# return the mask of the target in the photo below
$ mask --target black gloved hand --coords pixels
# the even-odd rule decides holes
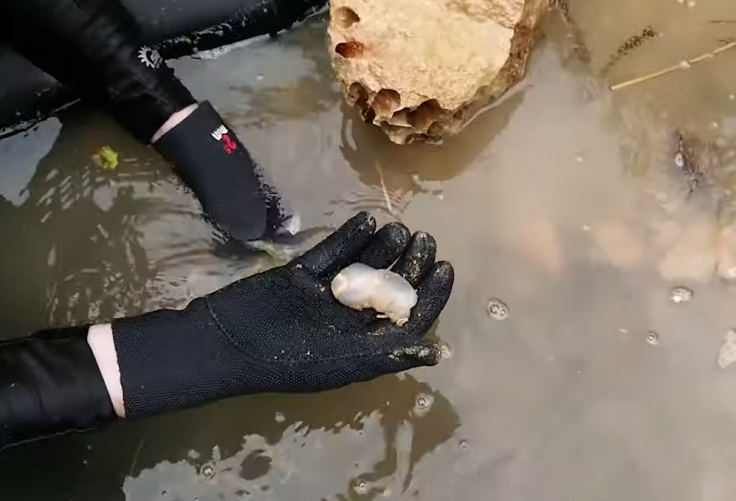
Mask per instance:
[[[288,218],[284,214],[275,191],[262,180],[260,170],[245,147],[229,126],[209,102],[202,102],[195,111],[174,128],[161,137],[154,145],[163,156],[172,162],[175,171],[197,197],[211,222],[230,236],[243,242],[273,237],[280,231]]]
[[[437,364],[441,359],[442,346],[422,339],[434,323],[448,300],[454,282],[454,271],[449,262],[435,263],[436,245],[430,234],[418,233],[412,237],[405,226],[393,222],[375,233],[375,218],[362,212],[305,254],[286,265],[234,283],[205,297],[193,300],[183,311],[164,310],[113,322],[113,335],[120,369],[126,416],[137,417],[190,407],[231,396],[264,392],[315,392],[339,387],[420,366]],[[397,327],[371,310],[359,312],[341,305],[331,296],[330,281],[341,269],[357,260],[379,269],[389,266],[398,259],[393,269],[417,287],[418,301],[407,324]]]

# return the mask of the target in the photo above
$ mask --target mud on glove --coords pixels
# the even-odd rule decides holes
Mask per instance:
[[[140,417],[191,407],[232,396],[268,392],[316,392],[335,388],[420,366],[437,364],[441,358],[442,346],[423,339],[448,301],[454,281],[454,268],[447,262],[435,263],[436,245],[432,237],[424,233],[410,234],[405,226],[394,222],[375,232],[375,219],[367,213],[360,213],[308,252],[286,265],[236,282],[207,296],[193,300],[183,311],[164,310],[113,322],[113,335],[119,366],[127,417]],[[396,260],[393,269],[416,286],[419,298],[408,323],[401,327],[379,318],[373,310],[355,311],[340,304],[331,296],[330,281],[341,269],[354,262],[361,262],[377,268],[389,267]]]

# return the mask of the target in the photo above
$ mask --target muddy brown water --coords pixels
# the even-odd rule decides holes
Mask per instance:
[[[453,261],[457,272],[456,289],[435,333],[452,346],[455,357],[437,366],[313,396],[256,396],[10,450],[0,455],[1,499],[98,501],[103,500],[401,499],[604,500],[733,500],[736,492],[736,366],[720,368],[717,355],[729,329],[735,326],[736,245],[732,190],[736,129],[736,51],[676,74],[611,94],[606,86],[696,56],[736,34],[736,5],[729,1],[589,0],[571,5],[579,36],[553,16],[526,79],[491,110],[477,118],[462,135],[439,146],[395,147],[343,106],[324,51],[324,19],[316,18],[276,41],[257,41],[212,60],[181,59],[173,66],[199,98],[210,98],[232,123],[307,227],[336,227],[356,211],[368,208],[384,223],[396,218],[436,236],[441,257]],[[192,198],[151,150],[139,146],[99,112],[78,110],[60,121],[50,120],[29,133],[0,142],[0,222],[3,226],[0,321],[10,333],[182,305],[190,298],[275,264],[263,255],[240,260],[222,252]],[[685,179],[674,163],[673,130],[697,144],[693,155],[707,167],[704,180],[689,196]],[[602,72],[620,44],[649,25],[660,34]],[[101,171],[89,158],[101,145],[112,145],[122,159],[116,171]],[[511,309],[506,321],[491,320],[485,308],[491,298],[501,298]],[[669,300],[672,288],[681,284],[695,290],[693,300],[677,306]],[[658,344],[647,343],[650,331],[658,334]]]

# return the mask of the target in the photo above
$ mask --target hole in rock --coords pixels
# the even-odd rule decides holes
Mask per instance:
[[[400,95],[397,91],[390,89],[381,89],[376,95],[372,103],[372,107],[378,115],[392,115],[394,111],[399,109],[401,105],[401,99]]]
[[[444,111],[436,99],[431,99],[424,102],[409,114],[408,120],[413,129],[420,131],[425,131],[442,116]]]
[[[356,41],[351,41],[349,42],[342,42],[337,44],[335,48],[335,52],[344,58],[348,59],[356,57],[362,54],[365,46],[361,43]]]
[[[355,82],[350,85],[348,92],[349,99],[354,103],[354,105],[359,107],[362,109],[367,106],[368,96],[368,92],[364,86],[357,82]]]
[[[443,124],[439,122],[434,122],[428,127],[427,131],[427,135],[434,138],[443,137],[444,128]]]
[[[354,24],[360,21],[360,18],[355,11],[348,7],[340,7],[334,10],[334,20],[338,26],[344,29],[350,28]]]

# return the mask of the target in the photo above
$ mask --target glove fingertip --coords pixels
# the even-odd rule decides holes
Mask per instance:
[[[435,265],[430,276],[439,282],[443,283],[445,287],[452,288],[454,284],[455,274],[453,265],[448,261],[438,261]]]
[[[445,306],[450,296],[454,286],[455,274],[454,269],[451,263],[447,261],[440,261],[435,264],[419,286],[417,290],[419,297],[419,302],[422,308],[431,310],[425,313],[435,313],[437,316]]]
[[[409,229],[401,223],[397,222],[387,223],[374,234],[372,240],[362,252],[358,261],[374,268],[385,268],[389,266],[401,255],[408,243],[411,236]]]
[[[311,272],[319,275],[330,269],[343,265],[355,258],[370,240],[376,228],[376,220],[371,214],[365,211],[361,211],[346,222],[339,228],[300,257],[293,263],[302,265]]]
[[[366,211],[361,211],[344,223],[335,233],[347,235],[370,235],[374,233],[376,229],[376,220],[373,215]]]
[[[404,254],[394,266],[392,270],[400,275],[416,287],[433,267],[435,260],[437,246],[436,241],[432,235],[428,233],[419,231],[414,234],[411,239]]]
[[[411,233],[407,226],[400,222],[390,222],[385,225],[382,229],[383,231],[387,232],[387,236],[390,236],[397,240],[401,240],[405,244],[407,243],[411,235]]]
[[[442,361],[452,357],[452,352],[449,346],[445,343],[440,343],[428,341],[422,341],[422,342],[395,349],[390,356],[395,360],[400,361],[408,365],[408,368],[426,366],[436,366]]]

